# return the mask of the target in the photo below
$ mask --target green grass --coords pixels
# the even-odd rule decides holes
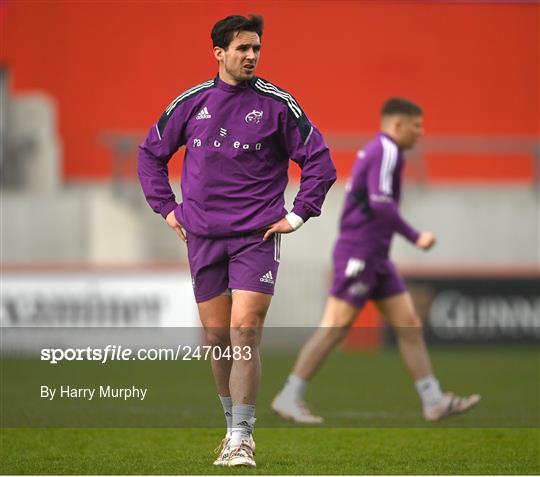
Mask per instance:
[[[127,362],[103,366],[96,363],[65,363],[55,366],[29,359],[2,359],[1,405],[2,423],[0,470],[3,474],[216,474],[376,474],[540,474],[540,363],[538,347],[453,347],[434,347],[432,354],[437,374],[444,387],[460,393],[478,392],[483,396],[480,405],[468,414],[435,424],[423,423],[417,397],[395,349],[371,354],[334,354],[312,384],[307,397],[314,410],[328,418],[324,427],[299,427],[280,420],[269,411],[269,403],[288,373],[294,358],[292,354],[266,354],[263,360],[263,383],[257,409],[257,469],[221,469],[212,466],[212,450],[221,440],[223,421],[207,362],[173,363]],[[39,398],[39,385],[84,384],[147,385],[149,394],[145,402],[81,401],[46,401]]]
[[[257,469],[225,469],[212,467],[212,450],[223,436],[217,429],[31,429],[5,430],[2,437],[2,473],[29,474],[289,474],[536,474],[540,471],[539,458],[539,431],[533,429],[278,429],[263,428],[256,431],[258,447]]]

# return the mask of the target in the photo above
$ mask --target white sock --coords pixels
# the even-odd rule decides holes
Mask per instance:
[[[292,374],[290,374],[284,387],[280,393],[286,398],[295,401],[300,401],[304,399],[304,396],[308,383],[302,379]]]
[[[231,445],[239,445],[242,440],[248,440],[252,434],[256,419],[255,418],[255,405],[245,404],[232,405],[232,422]]]
[[[433,375],[429,375],[425,377],[420,379],[415,382],[415,386],[420,397],[424,408],[432,406],[436,404],[443,398],[443,394],[438,381]]]
[[[222,405],[226,421],[227,429],[227,436],[230,436],[230,434],[232,430],[232,398],[229,396],[224,396],[218,395]]]

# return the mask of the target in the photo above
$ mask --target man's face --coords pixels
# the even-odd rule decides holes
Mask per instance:
[[[225,81],[232,84],[237,84],[250,79],[254,76],[259,58],[261,45],[259,36],[256,32],[241,31],[234,34],[233,39],[226,50],[219,47],[214,47],[214,54],[220,65],[220,77]]]
[[[416,116],[400,115],[397,127],[398,136],[397,141],[403,149],[408,149],[413,148],[419,138],[423,133],[423,116]]]

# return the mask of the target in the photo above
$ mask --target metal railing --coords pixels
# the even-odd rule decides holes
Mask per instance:
[[[425,157],[430,154],[476,154],[501,156],[517,154],[530,156],[533,166],[533,185],[537,190],[540,185],[540,139],[533,137],[505,136],[494,137],[484,136],[429,136],[422,139],[418,146],[408,154],[408,179],[419,185],[425,185],[427,181],[427,170]],[[113,156],[113,168],[112,181],[115,192],[118,196],[139,205],[140,191],[135,191],[133,186],[136,182],[136,163],[138,146],[144,139],[144,134],[130,131],[105,131],[100,138],[100,143],[111,149]],[[326,141],[332,152],[342,152],[351,153],[351,161],[353,153],[372,138],[374,134],[358,133],[329,133],[324,135]]]

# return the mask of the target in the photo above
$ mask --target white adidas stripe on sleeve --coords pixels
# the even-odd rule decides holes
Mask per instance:
[[[279,89],[274,85],[270,83],[266,82],[259,78],[258,81],[261,84],[271,89],[277,93],[282,95],[287,99],[288,99],[293,108],[295,108],[298,114],[301,115],[302,111],[295,99],[288,93],[284,91]]]
[[[388,195],[392,194],[393,189],[392,185],[393,181],[393,175],[397,159],[397,149],[396,145],[386,138],[381,137],[381,141],[383,148],[383,154],[379,180],[379,187],[380,191]]]
[[[291,96],[278,90],[271,85],[266,84],[260,81],[260,79],[256,82],[255,86],[262,91],[276,96],[284,100],[287,104],[289,108],[296,118],[298,119],[301,117],[302,113],[298,105],[294,101]]]
[[[167,115],[169,115],[179,101],[192,94],[200,90],[213,85],[214,80],[210,80],[195,86],[187,90],[173,100],[166,110]]]

